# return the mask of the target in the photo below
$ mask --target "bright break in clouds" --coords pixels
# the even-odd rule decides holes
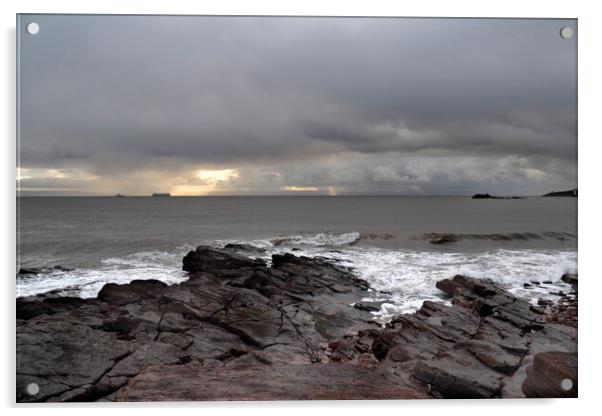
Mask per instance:
[[[576,34],[576,20],[235,17],[21,15],[19,33],[20,150],[19,185],[22,195],[145,194],[167,192],[178,195],[237,194],[332,194],[466,195],[478,192],[536,195],[553,190],[576,188],[576,36],[564,40],[558,32],[566,25]],[[35,20],[40,32],[29,36],[24,27]]]

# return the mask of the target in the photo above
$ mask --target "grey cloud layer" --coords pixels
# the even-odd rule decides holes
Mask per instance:
[[[403,193],[419,187],[421,192],[467,192],[485,186],[493,192],[514,187],[516,193],[545,191],[544,187],[573,186],[576,180],[576,40],[562,40],[557,33],[562,25],[576,26],[574,21],[543,20],[260,18],[33,16],[42,29],[37,36],[21,36],[21,161],[23,167],[74,167],[119,182],[119,178],[146,169],[181,171],[183,167],[243,168],[257,176],[241,179],[239,186],[269,193],[282,187],[261,172],[277,171],[279,180],[310,186],[340,186],[351,192],[372,189]],[[412,171],[419,165],[421,174]]]

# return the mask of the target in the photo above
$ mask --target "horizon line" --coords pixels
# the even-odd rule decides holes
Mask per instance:
[[[46,197],[51,198],[62,197],[85,198],[100,198],[153,198],[161,199],[172,198],[189,198],[222,197],[326,197],[330,198],[345,197],[405,197],[409,198],[454,197],[472,197],[478,194],[442,194],[420,195],[396,194],[341,194],[337,195],[319,194],[301,194],[297,193],[291,194],[219,194],[197,195],[161,195],[155,196],[151,194],[139,194],[135,195],[119,194],[115,195],[99,194],[73,195],[21,195],[17,193],[16,197],[20,198],[37,197]],[[542,197],[545,195],[537,194],[496,194],[493,196],[504,197]]]

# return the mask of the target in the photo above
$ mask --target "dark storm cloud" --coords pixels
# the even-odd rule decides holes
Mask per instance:
[[[23,16],[22,23],[35,20],[42,28],[37,36],[21,34],[21,162],[23,168],[71,168],[103,182],[106,190],[121,180],[143,181],[159,172],[181,178],[186,170],[232,168],[249,173],[220,186],[230,192],[275,192],[288,185],[339,187],[350,193],[374,190],[382,192],[467,193],[482,186],[493,192],[514,188],[509,192],[543,192],[545,187],[573,186],[576,179],[576,39],[562,40],[558,33],[563,24],[576,28],[574,21],[546,20],[259,18],[44,16]],[[140,171],[155,172],[134,179]]]

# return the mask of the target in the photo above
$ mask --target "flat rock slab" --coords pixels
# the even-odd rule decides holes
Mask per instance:
[[[534,355],[533,365],[527,368],[527,377],[522,386],[522,389],[528,397],[538,397],[573,398],[578,397],[577,370],[577,353],[553,352],[545,352]]]
[[[464,357],[464,360],[458,359],[458,356],[430,361],[418,361],[413,373],[415,377],[428,385],[434,386],[437,390],[447,398],[461,399],[464,398],[488,398],[499,397],[501,388],[502,376],[479,365]]]
[[[383,370],[352,365],[328,364],[252,366],[231,368],[227,367],[206,367],[198,363],[179,366],[153,366],[148,368],[132,380],[117,398],[118,401],[149,401],[166,400],[173,401],[268,400],[305,400],[424,399],[430,397],[424,393],[409,386],[405,386],[394,380]]]
[[[557,308],[553,316],[514,296],[492,282],[458,275],[438,282],[437,287],[449,296],[451,306],[426,300],[418,312],[393,318],[384,328],[374,323],[370,312],[378,306],[360,300],[365,297],[369,284],[332,260],[289,255],[273,255],[271,264],[226,250],[202,246],[186,255],[182,267],[191,273],[187,281],[170,286],[154,280],[136,280],[124,285],[106,284],[95,299],[58,298],[54,295],[17,299],[17,402],[60,401],[293,400],[531,397],[575,397],[577,389],[577,328],[573,324],[571,308],[577,308],[577,292],[566,309]],[[27,385],[37,383],[40,392],[29,396]],[[566,391],[559,390],[565,378],[574,384]]]

